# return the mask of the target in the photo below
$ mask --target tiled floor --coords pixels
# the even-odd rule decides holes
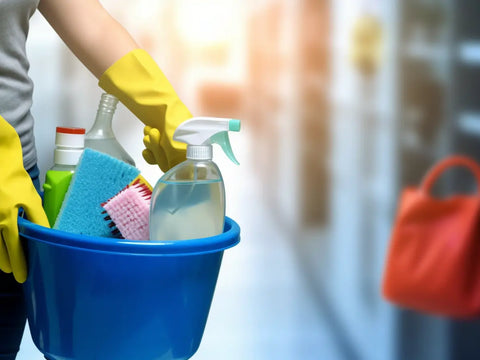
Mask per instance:
[[[224,172],[227,189],[228,214],[240,224],[242,232],[242,239],[239,245],[226,251],[208,321],[200,348],[192,359],[197,360],[227,359],[232,360],[298,360],[338,360],[331,334],[324,321],[320,306],[314,299],[308,287],[294,250],[292,241],[281,232],[274,218],[267,209],[258,181],[255,177],[238,176],[239,169],[244,174],[248,174],[248,162],[244,153],[238,155],[242,165],[240,169],[224,163],[218,163]],[[17,360],[42,360],[42,356],[35,348],[27,331]],[[248,149],[248,144],[233,144],[235,149]]]

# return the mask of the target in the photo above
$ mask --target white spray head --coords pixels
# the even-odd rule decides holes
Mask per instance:
[[[216,143],[220,145],[225,153],[235,164],[239,164],[232,151],[228,135],[228,131],[240,131],[240,120],[211,117],[195,117],[180,124],[174,132],[173,139],[187,144],[187,158],[197,160],[207,160],[212,159],[212,144]]]

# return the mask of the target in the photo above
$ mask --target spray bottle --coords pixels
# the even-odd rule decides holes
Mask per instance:
[[[160,178],[153,190],[150,207],[150,240],[183,240],[207,237],[220,234],[223,230],[225,214],[225,190],[222,176],[218,167],[212,160],[212,143],[219,144],[229,159],[238,165],[238,162],[233,154],[228,137],[228,131],[240,131],[240,120],[206,117],[197,117],[186,121],[178,126],[173,136],[174,140],[187,144],[187,160],[172,168]]]

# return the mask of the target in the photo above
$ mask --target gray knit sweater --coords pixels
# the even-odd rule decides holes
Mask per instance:
[[[33,129],[33,120],[30,110],[32,103],[33,84],[28,75],[29,63],[26,56],[26,42],[29,26],[29,21],[38,6],[39,0],[0,0],[0,115],[6,119],[16,130],[19,135],[22,144],[25,168],[28,169],[36,163],[36,154]]]

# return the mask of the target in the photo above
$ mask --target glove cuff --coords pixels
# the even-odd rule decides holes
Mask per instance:
[[[98,85],[108,93],[115,96],[146,125],[161,129],[163,124],[159,124],[160,119],[164,119],[168,107],[186,107],[178,97],[170,83],[152,57],[144,49],[136,49],[131,51],[118,60],[105,71],[99,79]]]
[[[151,56],[144,49],[135,49],[128,53],[118,60],[103,73],[99,80],[99,86],[107,92],[115,96],[134,114],[146,125],[158,129],[162,135],[159,143],[167,154],[169,168],[185,158],[185,144],[173,141],[173,134],[178,124],[192,117],[191,113],[178,97],[172,86]]]

